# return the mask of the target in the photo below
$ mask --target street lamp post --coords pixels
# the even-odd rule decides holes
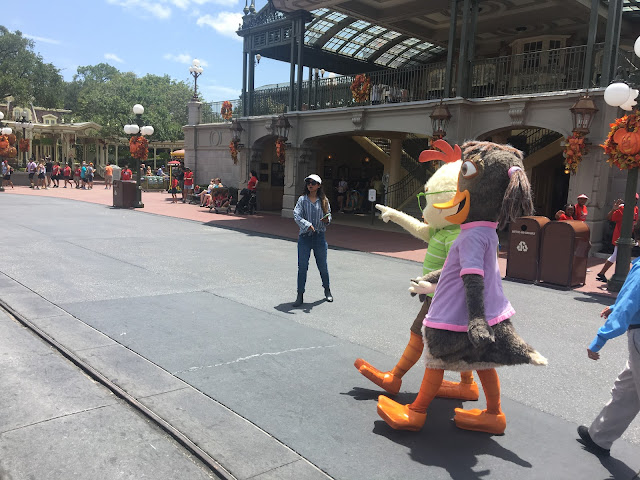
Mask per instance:
[[[625,207],[623,213],[620,236],[617,242],[618,251],[617,255],[614,275],[608,280],[608,290],[617,292],[621,289],[629,271],[632,247],[636,244],[632,238],[633,220],[636,202],[636,193],[638,178],[638,167],[628,168],[624,199]],[[633,111],[640,88],[640,69],[637,68],[630,72],[626,80],[624,69],[620,68],[618,77],[605,89],[604,100],[608,105],[621,108],[626,111]],[[635,40],[634,51],[636,56],[640,57],[640,36]]]
[[[194,78],[194,94],[192,100],[194,101],[198,101],[197,86],[197,79],[203,72],[203,67],[201,66],[201,62],[197,59],[193,59],[192,64],[189,69],[190,73]]]
[[[22,128],[22,140],[26,139],[26,134],[27,130],[30,131],[33,129],[33,124],[28,120],[28,116],[29,112],[25,109],[21,110],[16,108],[14,111],[14,115],[15,125],[17,126],[18,123],[20,123]],[[24,150],[23,161],[23,165],[26,166],[27,164],[27,150]]]
[[[144,107],[140,104],[133,105],[133,112],[136,116],[135,124],[125,125],[124,130],[125,133],[131,135],[137,135],[138,133],[143,136],[151,136],[154,132],[153,126],[143,126],[142,115],[144,112]],[[141,200],[141,185],[140,185],[142,173],[140,167],[140,159],[136,154],[136,168],[137,172],[136,185],[136,202],[133,208],[143,208],[144,206]]]
[[[9,135],[12,133],[12,129],[9,127],[3,126],[2,121],[4,118],[4,113],[0,111],[0,133],[3,135]],[[4,187],[0,181],[0,192],[5,192]]]

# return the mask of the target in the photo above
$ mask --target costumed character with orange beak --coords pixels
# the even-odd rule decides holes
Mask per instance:
[[[423,322],[424,357],[426,370],[416,401],[408,405],[402,405],[384,396],[380,396],[377,409],[380,416],[394,429],[419,431],[425,423],[427,409],[442,384],[444,370],[465,371],[476,370],[484,390],[487,408],[468,410],[457,408],[454,419],[458,428],[501,434],[506,430],[506,418],[501,409],[499,380],[495,367],[522,364],[546,365],[547,360],[517,335],[510,320],[515,312],[503,293],[497,258],[498,239],[496,228],[501,228],[521,215],[532,215],[533,209],[530,184],[523,169],[523,153],[507,145],[472,141],[462,145],[462,163],[455,196],[449,203],[434,205],[442,210],[457,207],[457,212],[447,217],[450,222],[461,224],[461,232],[452,247],[442,270],[425,276],[424,281],[431,284],[437,283],[432,304]]]
[[[425,206],[422,210],[424,222],[393,208],[377,204],[376,208],[382,212],[381,218],[386,222],[390,220],[399,225],[414,236],[429,244],[423,264],[423,276],[442,268],[450,248],[460,232],[460,225],[447,220],[446,216],[457,213],[456,206],[448,210],[435,208],[434,204],[450,202],[456,192],[461,163],[461,151],[459,146],[452,147],[443,139],[434,141],[433,146],[441,150],[426,150],[421,153],[419,162],[438,160],[445,162],[431,177],[424,187],[424,193],[419,194],[419,199],[424,198]],[[423,302],[421,308],[410,329],[410,339],[400,359],[392,370],[383,372],[362,359],[357,359],[354,364],[361,374],[392,395],[396,395],[400,390],[403,376],[412,368],[422,355],[424,345],[421,331],[424,319],[431,304],[433,292],[427,292],[428,286],[421,276],[411,281],[410,292],[414,295],[419,294]],[[461,372],[461,382],[443,381],[436,396],[464,400],[477,400],[479,396],[478,386],[474,380],[472,372]]]

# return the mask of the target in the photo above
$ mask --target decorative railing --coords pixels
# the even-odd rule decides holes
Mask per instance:
[[[202,118],[202,123],[221,123],[225,121],[221,115],[221,111],[224,101],[203,103],[201,112]],[[241,116],[242,110],[242,103],[240,99],[229,100],[233,107],[233,117]]]

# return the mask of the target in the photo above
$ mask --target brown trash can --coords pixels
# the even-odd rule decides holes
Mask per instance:
[[[571,287],[584,284],[586,279],[587,261],[591,246],[589,228],[585,222],[575,221],[557,221],[549,222],[544,228],[542,234],[542,242],[540,254],[540,281],[567,287]]]
[[[541,216],[527,216],[520,217],[510,224],[509,239],[509,244],[506,273],[507,278],[536,282],[539,278],[539,255],[541,240],[541,232],[544,226],[550,221],[547,217]]]
[[[117,180],[113,182],[113,207],[128,208],[134,208],[136,200],[136,182],[131,180],[127,181]]]

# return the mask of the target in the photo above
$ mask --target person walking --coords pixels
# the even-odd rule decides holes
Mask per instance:
[[[13,190],[14,186],[11,180],[11,174],[13,173],[13,169],[10,165],[8,161],[8,160],[5,159],[2,163],[2,186],[4,187],[10,185]]]
[[[53,163],[50,156],[45,157],[45,172],[46,180],[45,187],[47,188],[51,187],[52,181]]]
[[[71,173],[72,171],[70,164],[66,164],[63,170],[64,182],[64,188],[67,188],[68,183],[71,189],[73,186],[71,179],[72,177]]]
[[[185,167],[184,170],[183,184],[182,201],[185,204],[188,199],[188,195],[192,194],[194,187],[194,183],[193,185],[194,179],[193,172],[187,167]]]
[[[48,189],[46,182],[46,169],[45,165],[42,160],[41,160],[37,167],[37,187],[35,188],[39,189],[41,185],[43,189]]]
[[[87,167],[86,174],[87,189],[92,189],[93,187],[93,183],[95,170],[93,166],[93,163],[89,163]]]
[[[614,250],[610,257],[608,257],[601,270],[596,277],[599,281],[608,282],[608,280],[605,274],[612,265],[616,262],[618,250],[617,242],[621,234],[622,220],[625,206],[622,199],[617,199],[614,203],[612,208],[607,215],[607,219],[610,221],[615,222],[615,226],[612,238],[612,245],[614,246]],[[634,206],[633,222],[636,223],[638,219],[638,207]],[[637,205],[638,196],[637,192],[635,196]]]
[[[294,308],[302,305],[306,282],[310,256],[312,249],[322,281],[326,302],[333,302],[333,297],[330,290],[329,276],[327,264],[327,255],[328,247],[325,237],[326,226],[331,223],[331,211],[330,204],[321,186],[322,180],[318,175],[314,174],[305,177],[305,187],[303,193],[298,199],[293,213],[295,222],[299,225],[298,253],[297,298],[293,304]]]
[[[33,156],[27,166],[28,177],[30,182],[30,188],[34,188],[35,187],[34,182],[34,177],[36,173],[37,169],[37,165]]]
[[[621,436],[640,411],[640,257],[634,262],[613,306],[607,307],[601,312],[601,316],[606,320],[587,350],[588,357],[593,360],[598,360],[600,356],[599,352],[607,341],[627,333],[629,356],[625,367],[616,380],[611,393],[612,397],[589,427],[582,425],[578,428],[579,441],[589,450],[597,455],[608,456],[613,442]]]

